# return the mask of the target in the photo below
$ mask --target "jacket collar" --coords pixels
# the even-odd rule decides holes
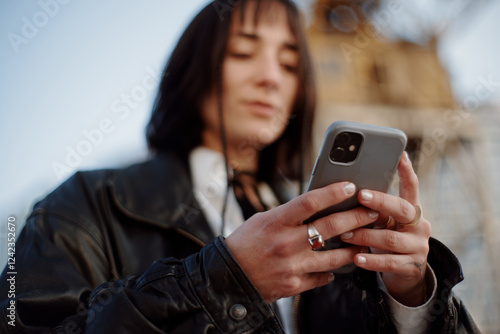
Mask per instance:
[[[464,277],[461,265],[459,261],[452,251],[439,241],[431,237],[429,241],[430,250],[428,256],[428,263],[430,264],[434,271],[438,280],[438,284],[449,290],[454,286],[462,281]]]
[[[118,172],[115,178],[109,181],[109,187],[112,200],[121,211],[130,218],[167,229],[180,229],[181,233],[187,233],[203,244],[210,242],[214,236],[199,205],[193,196],[192,185],[188,165],[177,156],[170,153],[163,153],[155,156],[148,161],[131,166]]]

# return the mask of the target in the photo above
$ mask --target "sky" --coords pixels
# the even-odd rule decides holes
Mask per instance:
[[[160,74],[169,53],[189,21],[209,1],[205,0],[171,1],[159,0],[132,1],[128,0],[87,1],[69,0],[49,0],[29,1],[3,0],[0,5],[0,156],[2,160],[0,178],[0,219],[6,221],[10,215],[16,217],[20,229],[34,203],[40,199],[77,170],[118,167],[144,158],[147,153],[144,131],[150,112]],[[487,83],[491,91],[482,90],[482,102],[500,103],[500,97],[500,48],[497,35],[500,30],[500,1],[481,0],[470,15],[457,15],[458,19],[443,35],[439,50],[459,100],[476,94],[478,85]],[[0,224],[0,246],[6,237],[6,224]],[[311,0],[303,0],[300,5],[305,7]]]
[[[137,160],[146,154],[144,131],[161,72],[169,52],[192,16],[206,4],[207,0],[173,1],[149,0],[144,2],[116,0],[99,1],[47,0],[24,2],[9,0],[0,3],[0,134],[2,163],[0,206],[0,216],[17,215],[22,223],[33,203],[77,170],[101,167],[115,167]]]

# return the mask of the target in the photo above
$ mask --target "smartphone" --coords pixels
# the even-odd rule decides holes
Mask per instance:
[[[362,189],[366,189],[387,192],[396,173],[398,164],[406,146],[407,138],[404,132],[398,129],[345,121],[339,121],[331,124],[327,130],[320,151],[318,155],[308,184],[307,191],[325,186],[329,184],[344,181],[353,182],[356,186],[356,195],[338,204],[317,213],[303,223],[308,223],[326,215],[351,209],[360,205],[357,200],[357,193]],[[338,236],[325,241],[324,250],[346,247],[350,244],[344,243]],[[352,264],[333,272],[346,273],[351,271],[356,267]]]

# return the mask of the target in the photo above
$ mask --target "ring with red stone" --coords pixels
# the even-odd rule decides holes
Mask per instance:
[[[308,240],[312,248],[312,250],[317,250],[323,247],[324,245],[324,239],[314,226],[311,223],[306,226],[308,226],[307,231],[308,229]]]

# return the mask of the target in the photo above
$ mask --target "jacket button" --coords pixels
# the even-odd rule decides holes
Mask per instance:
[[[236,304],[232,306],[229,311],[229,314],[232,319],[237,321],[241,320],[245,318],[247,314],[247,310],[243,305],[239,304]]]

